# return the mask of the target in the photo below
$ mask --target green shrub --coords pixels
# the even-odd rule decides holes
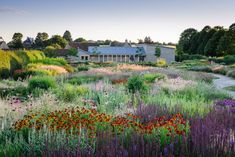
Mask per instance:
[[[39,70],[40,69],[31,71],[20,70],[16,70],[13,75],[13,79],[16,80],[20,80],[18,79],[23,80],[24,80],[31,77],[32,76],[48,76],[52,75],[47,71],[43,70]]]
[[[151,73],[153,74],[149,73],[151,74],[145,74],[144,76],[144,80],[148,83],[154,83],[156,79],[160,80],[165,79],[166,76],[160,73]]]
[[[131,77],[128,79],[127,85],[127,89],[128,89],[130,93],[137,93],[135,92],[145,93],[147,89],[146,84],[145,86],[143,77],[139,76],[140,75],[136,75]]]
[[[196,54],[192,55],[184,54],[180,56],[179,56],[176,58],[178,62],[179,61],[190,60],[194,60],[207,59],[207,57],[202,55]]]
[[[189,70],[194,71],[208,72],[212,72],[212,69],[210,67],[206,66],[194,66],[190,68],[189,69]]]
[[[16,96],[24,99],[27,98],[27,97],[29,93],[29,89],[28,91],[27,87],[21,86],[19,86],[15,88],[0,88],[0,94],[1,98],[5,98],[11,96]]]
[[[88,71],[90,69],[86,66],[78,66],[77,69],[79,71]]]
[[[224,88],[226,90],[232,91],[235,91],[235,86],[229,86]]]
[[[233,69],[227,72],[227,76],[234,78],[235,78],[235,69]]]
[[[93,82],[103,79],[103,76],[97,75],[98,76],[94,76],[90,75],[92,76],[79,76],[70,78],[67,82],[74,85],[80,85],[86,83]]]
[[[235,55],[228,55],[224,57],[224,63],[228,65],[229,64],[234,64],[235,62]]]
[[[155,63],[151,62],[138,62],[134,63],[129,63],[131,64],[135,64],[145,66],[151,66],[155,67],[157,65]]]
[[[69,84],[65,84],[64,86],[60,87],[56,90],[55,89],[57,97],[61,100],[65,101],[66,102],[70,102],[75,100],[78,96],[83,95],[84,95],[89,92],[88,88],[80,86],[76,86]]]
[[[208,61],[213,61],[211,62],[219,63],[219,64],[224,62],[224,57],[216,57],[218,58],[214,57],[213,58],[209,58]]]
[[[165,59],[163,58],[159,58],[161,59],[157,59],[156,66],[159,67],[166,67],[167,65],[167,63]]]
[[[37,88],[47,90],[50,88],[55,88],[56,86],[56,82],[52,77],[48,77],[44,76],[46,77],[35,77],[29,80],[29,86],[28,86],[30,90],[33,90]]]

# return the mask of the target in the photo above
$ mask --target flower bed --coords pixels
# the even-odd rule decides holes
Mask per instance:
[[[20,130],[24,128],[34,128],[38,130],[42,129],[45,125],[50,131],[56,131],[65,130],[67,133],[80,134],[82,130],[86,130],[86,133],[91,137],[95,138],[98,131],[106,131],[110,130],[114,132],[114,133],[133,132],[140,134],[165,136],[170,138],[186,134],[188,127],[188,125],[181,114],[175,114],[168,118],[164,117],[156,117],[152,120],[144,124],[139,121],[142,117],[131,114],[126,114],[126,116],[113,116],[98,112],[94,109],[76,108],[69,108],[59,111],[51,112],[47,114],[43,114],[37,113],[25,116],[22,120],[17,121],[12,127],[16,130]]]

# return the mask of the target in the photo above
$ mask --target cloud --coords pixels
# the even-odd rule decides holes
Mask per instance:
[[[20,15],[28,13],[24,10],[16,9],[17,8],[5,7],[0,7],[0,14],[2,14],[7,13]]]

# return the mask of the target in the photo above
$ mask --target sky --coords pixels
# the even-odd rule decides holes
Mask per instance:
[[[24,35],[24,39],[27,37],[33,37],[35,38],[38,32],[47,32],[51,36],[57,34],[62,36],[66,29],[71,32],[73,39],[80,37],[91,40],[103,40],[108,39],[122,41],[126,39],[136,42],[138,39],[142,39],[146,36],[150,36],[154,41],[165,42],[178,42],[181,32],[187,28],[194,28],[200,30],[206,25],[214,26],[219,25],[227,28],[233,23],[235,23],[235,0],[37,0],[0,0],[0,34],[8,43],[15,32],[19,32]]]

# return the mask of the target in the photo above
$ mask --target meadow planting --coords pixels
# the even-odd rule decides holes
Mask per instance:
[[[187,71],[182,68],[177,69],[163,66],[159,67],[144,65],[108,63],[82,63],[75,67],[71,67],[63,58],[47,58],[40,52],[0,52],[0,56],[7,59],[0,62],[1,77],[0,86],[0,156],[12,157],[33,156],[51,156],[98,157],[173,157],[202,157],[211,156],[215,157],[235,155],[235,102],[229,94],[214,87],[213,82],[214,77],[210,74],[196,71]],[[26,59],[22,59],[19,55],[24,55]]]

